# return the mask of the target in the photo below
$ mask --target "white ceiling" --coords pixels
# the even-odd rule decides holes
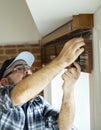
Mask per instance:
[[[39,43],[39,40],[44,36],[51,32],[62,25],[66,23],[71,19],[73,15],[76,15],[82,13],[95,13],[95,12],[100,5],[101,7],[101,0],[0,0],[0,45],[9,44],[22,44]]]
[[[38,43],[38,42],[40,38],[40,36],[39,31],[38,31],[34,21],[27,5],[25,0],[0,0],[0,45],[13,44],[23,44]]]
[[[76,14],[85,13],[94,13],[101,4],[101,0],[26,0],[26,1],[31,12],[33,18],[35,22],[40,34],[42,37],[51,32],[55,29],[64,24],[71,19],[71,16]]]

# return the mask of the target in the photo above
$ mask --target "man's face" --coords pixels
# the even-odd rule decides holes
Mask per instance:
[[[12,84],[15,85],[25,78],[32,74],[32,72],[31,68],[27,65],[25,61],[19,60],[15,62],[5,71],[4,75],[5,79],[6,77],[8,81],[8,84]]]

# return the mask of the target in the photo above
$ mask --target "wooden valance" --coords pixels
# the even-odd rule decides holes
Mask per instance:
[[[81,66],[82,72],[86,72],[91,73],[93,66],[93,59],[92,42],[92,29],[94,25],[93,20],[93,14],[82,14],[78,15],[74,15],[72,20],[65,24],[59,28],[53,31],[53,32],[42,38],[41,44],[41,48],[42,64],[44,64],[45,65],[55,58],[60,52],[62,48],[65,43],[66,42],[71,39],[75,37],[83,37],[85,41],[86,45],[85,46],[85,50],[83,54],[81,54],[77,60],[80,64]]]

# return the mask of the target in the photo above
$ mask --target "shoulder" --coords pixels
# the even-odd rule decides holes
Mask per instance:
[[[10,92],[12,88],[12,86],[4,87],[5,86],[0,86],[0,109],[2,105],[4,107],[6,108],[12,106],[12,103],[10,97]]]
[[[0,97],[5,95],[5,94],[7,91],[9,89],[3,86],[0,86]]]
[[[9,94],[9,93],[13,87],[14,86],[9,85],[11,86],[5,87],[1,85],[0,88],[0,94],[2,95]]]
[[[47,106],[48,107],[52,106],[43,98],[45,97],[43,97],[39,95],[37,96],[36,97],[31,100],[33,101],[31,101],[34,106],[36,107],[45,108]]]

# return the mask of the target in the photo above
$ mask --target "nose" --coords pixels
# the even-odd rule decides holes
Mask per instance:
[[[31,69],[28,67],[24,67],[24,72],[25,76],[27,74],[31,75],[29,74],[32,74]]]
[[[24,68],[23,71],[24,76],[28,75],[28,69]]]
[[[28,69],[25,69],[25,73],[28,74]]]

